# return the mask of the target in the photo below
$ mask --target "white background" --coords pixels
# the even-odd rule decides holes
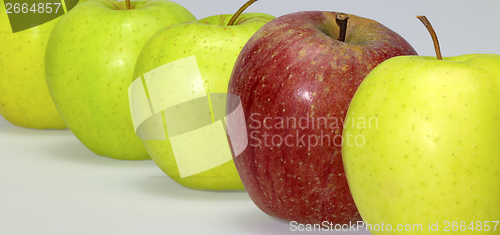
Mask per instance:
[[[0,117],[0,234],[165,234],[292,234],[288,222],[272,218],[263,213],[254,205],[245,192],[217,192],[194,190],[180,186],[161,172],[152,161],[120,161],[98,156],[87,149],[67,130],[33,130],[13,126]],[[444,57],[473,53],[491,53],[500,54],[500,0],[455,1],[440,1],[432,0],[409,1],[393,0],[389,1],[357,0],[332,1],[326,0],[259,0],[247,12],[263,12],[278,16],[288,13],[307,10],[340,11],[377,20],[400,34],[422,55],[434,55],[431,39],[425,28],[414,16],[422,14],[427,15],[438,33]],[[219,14],[233,13],[243,4],[245,0],[177,0],[178,3],[186,7],[198,18]],[[355,234],[368,234],[366,231]]]
[[[404,37],[415,49],[421,55],[435,55],[432,41],[426,29],[420,21],[414,17],[418,15],[426,15],[431,22],[437,33],[440,41],[443,56],[453,56],[474,53],[491,53],[500,54],[500,1],[496,0],[345,0],[341,1],[337,0],[259,0],[247,9],[247,12],[262,12],[277,16],[298,11],[306,11],[311,10],[343,12],[360,16],[378,21]],[[216,14],[231,14],[247,0],[177,0],[176,2],[190,10],[198,19]]]

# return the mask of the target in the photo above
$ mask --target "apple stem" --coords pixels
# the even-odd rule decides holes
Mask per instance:
[[[433,41],[436,54],[437,58],[437,60],[443,60],[437,35],[432,26],[430,22],[426,17],[427,16],[417,16],[418,19],[422,22],[429,32],[431,36]]]
[[[244,4],[232,17],[228,23],[227,26],[233,26],[236,20],[241,14],[244,11],[251,5],[258,0],[250,0]]]
[[[345,42],[347,30],[347,26],[348,20],[349,18],[347,14],[343,13],[337,13],[336,16],[336,24],[340,27],[338,40],[342,42]]]
[[[131,6],[130,0],[125,0],[126,4],[126,9],[129,10],[130,10]]]

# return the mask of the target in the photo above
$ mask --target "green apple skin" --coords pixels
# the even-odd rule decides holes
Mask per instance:
[[[38,26],[13,34],[6,11],[4,1],[0,0],[0,46],[0,88],[0,115],[13,124],[22,127],[41,129],[63,129],[67,127],[59,114],[50,96],[45,79],[45,50],[50,34],[58,19],[53,20]]]
[[[48,43],[46,57],[46,73],[49,90],[57,108],[69,128],[81,142],[96,154],[118,159],[135,160],[150,159],[140,139],[135,135],[128,103],[128,96],[127,89],[133,80],[132,76],[136,60],[143,45],[154,33],[167,26],[174,24],[195,20],[194,16],[182,6],[170,1],[131,1],[131,10],[125,10],[125,2],[120,2],[108,0],[98,0],[79,4],[72,10],[63,16],[56,25]]]
[[[245,13],[240,15],[233,26],[226,26],[232,15],[228,14],[212,16],[190,23],[174,25],[160,31],[149,40],[142,50],[138,59],[134,73],[136,78],[153,69],[167,63],[190,56],[195,55],[205,87],[206,93],[226,93],[233,66],[240,51],[251,36],[266,23],[276,17],[261,13]],[[244,189],[234,164],[233,159],[218,167],[181,179],[170,142],[167,137],[167,140],[143,140],[144,145],[154,161],[164,173],[180,184],[190,188],[216,190],[240,190]]]
[[[405,56],[392,58],[380,64],[362,82],[350,105],[343,134],[342,154],[349,186],[362,219],[370,224],[391,224],[395,230],[397,224],[422,224],[423,232],[393,232],[372,231],[373,234],[499,234],[500,226],[493,232],[494,222],[489,232],[463,231],[453,232],[449,223],[465,221],[468,228],[471,222],[499,221],[500,214],[500,55],[486,54],[473,54],[446,58],[441,62],[432,57]],[[429,232],[429,224],[439,223],[439,232]],[[446,224],[451,232],[444,232]]]

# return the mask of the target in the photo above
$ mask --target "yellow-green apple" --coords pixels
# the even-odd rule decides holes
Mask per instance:
[[[156,34],[146,43],[139,56],[134,73],[134,78],[138,78],[144,74],[156,68],[169,63],[194,56],[201,76],[200,84],[185,92],[185,97],[171,97],[174,95],[167,95],[165,99],[186,101],[191,93],[198,92],[194,90],[199,88],[201,93],[206,95],[217,93],[226,93],[228,83],[234,63],[241,49],[250,37],[261,27],[276,17],[261,13],[248,13],[242,14],[236,13],[211,16],[197,21],[174,25],[164,29]],[[171,139],[167,134],[166,140],[143,140],[144,145],[155,163],[170,177],[180,184],[190,188],[218,190],[225,190],[244,189],[228,150],[229,160],[221,165],[207,169],[200,165],[194,166],[204,171],[183,178],[176,160],[172,146]],[[171,83],[183,83],[188,78],[180,76],[176,77],[169,77],[167,81]],[[195,115],[197,107],[192,104],[186,115]],[[191,126],[198,126],[205,120],[197,119],[190,123]],[[234,23],[228,25],[231,18],[237,19]],[[192,146],[200,145],[193,140]],[[250,4],[255,1],[251,1],[239,10]],[[227,144],[226,138],[223,132],[223,138]],[[152,87],[148,87],[150,94]],[[169,116],[168,112],[163,115]],[[224,101],[222,107],[226,106]]]
[[[343,133],[344,141],[342,152],[349,186],[355,202],[363,219],[369,224],[367,228],[374,234],[493,234],[499,234],[500,201],[500,55],[490,54],[469,54],[441,59],[427,56],[403,56],[390,59],[377,66],[362,82],[351,103],[346,119],[347,123]],[[385,223],[384,232],[374,230],[373,225]]]
[[[150,158],[139,138],[134,133],[128,102],[127,88],[133,80],[132,76],[136,60],[142,47],[149,38],[160,29],[173,24],[194,20],[194,16],[187,10],[181,6],[171,1],[134,1],[130,3],[130,9],[126,9],[126,2],[107,0],[99,0],[82,3],[78,5],[71,11],[63,16],[56,25],[47,45],[46,62],[46,76],[50,93],[58,110],[69,128],[82,143],[97,154],[113,158],[135,160]]]
[[[229,84],[228,93],[240,97],[243,108],[249,145],[240,155],[233,156],[235,164],[244,185],[254,203],[263,211],[272,216],[301,223],[320,223],[327,221],[333,224],[344,224],[361,219],[356,209],[346,181],[341,155],[341,140],[342,122],[351,99],[358,86],[371,69],[386,59],[400,55],[416,54],[415,50],[399,35],[376,21],[343,13],[312,11],[294,13],[282,16],[270,22],[256,32],[242,50],[235,64]],[[238,128],[237,124],[227,121],[228,128]]]
[[[50,96],[45,78],[45,49],[51,32],[59,17],[64,14],[64,9],[59,5],[53,4],[57,1],[40,1],[28,0],[24,1],[0,0],[0,46],[0,91],[0,115],[13,124],[23,127],[42,129],[61,129],[66,127],[55,106]],[[79,0],[66,0],[66,10],[69,11]],[[40,4],[44,8],[39,8]]]

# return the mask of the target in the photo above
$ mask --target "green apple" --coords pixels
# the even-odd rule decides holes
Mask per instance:
[[[47,82],[50,93],[59,112],[70,129],[81,142],[96,154],[118,159],[138,160],[150,158],[139,138],[134,133],[128,102],[127,88],[133,80],[132,76],[136,60],[143,45],[155,32],[169,25],[195,20],[194,16],[187,10],[174,2],[166,1],[137,1],[131,2],[131,9],[127,10],[124,2],[108,0],[97,0],[80,4],[71,11],[62,17],[56,25],[47,45],[46,62],[46,70]]]
[[[355,94],[347,114],[343,136],[342,154],[349,186],[359,212],[373,234],[416,234],[449,234],[446,230],[457,231],[461,234],[499,234],[500,226],[493,231],[500,217],[500,55],[490,54],[469,54],[439,60],[435,57],[417,56],[394,57],[380,64],[366,77]],[[489,226],[489,232],[477,232],[478,228],[486,231]],[[387,231],[392,227],[392,232]]]
[[[13,1],[8,1],[0,0],[0,46],[0,91],[0,114],[12,124],[23,127],[42,129],[61,129],[67,127],[58,112],[50,96],[45,78],[45,51],[48,39],[52,30],[59,18],[58,17],[64,13],[62,6],[56,13],[57,8],[52,9],[51,14],[45,12],[33,14],[30,19],[16,18],[21,17],[29,18],[29,14],[23,13],[15,14],[12,5]],[[25,26],[21,23],[29,23],[31,27],[33,19],[35,21],[45,20],[33,27],[22,30],[15,26]],[[8,3],[10,18],[4,3]],[[32,0],[27,0],[22,3],[33,2]],[[75,4],[79,1],[74,1],[71,5]]]
[[[146,43],[139,56],[134,73],[134,79],[162,65],[192,56],[195,56],[203,82],[201,86],[202,93],[210,94],[217,93],[226,93],[233,66],[240,51],[251,36],[263,25],[276,17],[261,13],[248,13],[242,14],[236,13],[237,18],[233,25],[228,25],[232,14],[217,15],[201,19],[195,22],[174,25],[164,29],[156,34]],[[168,134],[166,140],[143,140],[144,145],[155,163],[170,177],[180,184],[190,188],[218,190],[233,190],[244,189],[234,164],[229,154],[229,160],[223,164],[211,169],[186,177],[181,177]],[[178,83],[185,79],[184,77],[173,77],[168,82]],[[194,140],[192,145],[197,145]],[[191,125],[197,125],[194,121]],[[179,97],[170,97],[174,99]]]

